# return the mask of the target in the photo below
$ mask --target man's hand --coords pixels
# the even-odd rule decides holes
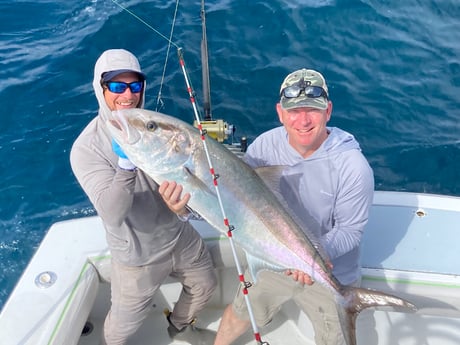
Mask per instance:
[[[291,276],[294,280],[302,284],[307,285],[312,285],[314,282],[310,275],[302,271],[296,270],[292,270],[288,269],[284,272],[287,276]],[[332,263],[328,261],[327,263],[326,261],[327,266],[332,270],[333,267]]]
[[[188,210],[185,207],[191,197],[190,193],[185,193],[183,197],[181,195],[183,191],[183,187],[174,181],[165,181],[160,185],[158,190],[163,199],[170,210],[180,216],[184,216],[188,214]]]
[[[296,270],[291,270],[289,269],[285,271],[285,274],[292,277],[292,279],[304,285],[311,285],[315,282],[314,281],[311,277],[311,276],[306,273],[302,271]]]

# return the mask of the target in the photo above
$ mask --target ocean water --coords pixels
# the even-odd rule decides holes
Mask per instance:
[[[206,4],[208,35],[212,112],[214,118],[222,118],[236,127],[236,139],[246,135],[250,141],[260,133],[278,125],[274,106],[278,99],[279,85],[286,74],[301,67],[313,68],[322,72],[327,79],[334,108],[330,125],[341,127],[355,135],[374,170],[377,189],[432,193],[460,196],[460,120],[460,6],[457,0],[208,0]],[[193,114],[177,58],[177,48],[181,46],[199,107],[202,103],[200,47],[201,33],[200,0],[180,1],[175,18],[176,1],[52,0],[17,1],[0,1],[0,98],[2,102],[0,136],[0,309],[5,302],[28,262],[51,224],[66,219],[94,215],[94,210],[77,183],[70,169],[69,152],[73,142],[83,128],[96,115],[97,105],[91,86],[94,63],[103,50],[111,48],[125,48],[137,55],[148,77],[147,108],[159,110],[192,122]],[[162,103],[156,102],[162,84]],[[173,45],[169,46],[166,38],[171,36]],[[174,32],[170,36],[174,17]]]

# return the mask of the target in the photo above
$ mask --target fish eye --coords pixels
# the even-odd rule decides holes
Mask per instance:
[[[152,132],[156,130],[158,127],[158,126],[155,121],[150,121],[146,123],[146,128],[147,130]]]

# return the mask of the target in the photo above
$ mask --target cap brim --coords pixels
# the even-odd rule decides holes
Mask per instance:
[[[114,78],[119,75],[123,73],[135,73],[139,75],[143,82],[146,79],[145,74],[141,73],[143,72],[136,71],[129,69],[118,69],[120,70],[109,71],[102,74],[102,81],[105,82],[112,80]]]
[[[310,108],[314,108],[324,110],[328,108],[328,100],[323,97],[311,98],[305,97],[287,98],[283,96],[280,101],[281,105],[283,109],[287,110],[306,107]]]

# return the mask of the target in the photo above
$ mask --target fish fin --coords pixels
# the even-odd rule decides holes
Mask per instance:
[[[254,170],[269,188],[275,193],[280,193],[279,186],[279,182],[282,176],[284,171],[288,168],[288,166],[280,165],[270,166],[258,167],[254,169]]]
[[[324,261],[330,261],[328,254],[321,244],[320,238],[321,227],[317,221],[307,212],[301,202],[299,194],[298,181],[301,177],[300,175],[289,175],[289,182],[284,178],[286,170],[288,166],[279,165],[277,166],[271,166],[259,167],[254,169],[259,176],[276,197],[279,202],[288,213],[297,225],[304,231],[308,238],[308,239],[317,250],[319,254]],[[294,187],[291,183],[292,183],[298,187]],[[302,215],[301,219],[298,214]]]
[[[186,173],[186,174],[190,180],[191,184],[195,186],[195,188],[196,188],[202,191],[207,194],[210,194],[211,196],[215,196],[216,194],[214,190],[212,189],[204,182],[198,177],[196,176],[192,167],[188,164],[183,164],[183,168]]]
[[[258,273],[263,270],[279,271],[283,271],[286,269],[279,266],[277,266],[267,262],[247,252],[246,253],[246,259],[248,264],[248,268],[251,275],[254,281],[254,283],[256,282],[258,277]]]
[[[255,168],[254,170],[257,174],[263,181],[265,184],[276,197],[281,204],[288,210],[287,203],[285,198],[281,190],[281,184],[280,182],[282,177],[288,166],[277,165],[279,166],[268,166]]]
[[[375,307],[390,307],[398,309],[411,309],[413,312],[417,310],[416,306],[408,301],[396,296],[375,290],[350,286],[344,286],[341,291],[344,299],[344,303],[336,303],[343,334],[347,345],[356,345],[356,320],[359,313],[366,308]]]

